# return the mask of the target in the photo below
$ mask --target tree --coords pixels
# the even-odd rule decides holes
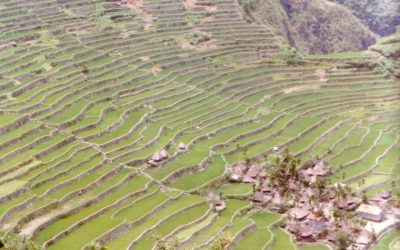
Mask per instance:
[[[362,200],[363,203],[368,203],[368,198],[365,191],[363,191]]]
[[[175,238],[171,238],[169,239],[160,239],[157,241],[156,248],[158,250],[177,250],[179,247],[179,241]]]
[[[336,235],[336,240],[337,248],[340,250],[346,250],[347,248],[352,242],[350,235],[344,232],[338,232]]]
[[[223,250],[231,243],[231,239],[228,233],[223,233],[216,237],[216,238],[211,244],[209,248],[211,250]]]

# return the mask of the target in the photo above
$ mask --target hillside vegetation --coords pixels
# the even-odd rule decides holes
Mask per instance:
[[[346,7],[351,10],[354,15],[356,16],[367,26],[374,32],[382,36],[386,36],[396,32],[396,26],[400,24],[400,0],[328,0],[330,1],[338,3]]]
[[[240,0],[245,13],[251,21],[255,21],[272,27],[275,32],[281,35],[293,46],[305,53],[318,54],[323,54],[350,51],[357,51],[366,49],[375,42],[375,35],[364,26],[361,21],[357,18],[346,8],[326,0]]]
[[[377,44],[371,47],[370,50],[379,53],[380,56],[381,54],[380,61],[385,64],[386,64],[389,71],[397,77],[400,78],[400,26],[398,26],[396,32],[390,36],[380,39]]]
[[[246,21],[236,0],[2,0],[0,4],[0,230],[25,237],[50,250],[108,249],[112,250],[157,249],[170,242],[182,249],[206,249],[223,244],[238,249],[282,249],[289,250],[298,248],[291,236],[276,226],[282,218],[280,214],[263,211],[253,206],[249,199],[253,191],[253,184],[231,183],[226,181],[231,166],[237,162],[260,163],[272,162],[285,148],[305,161],[321,156],[330,162],[333,173],[328,182],[343,182],[358,192],[371,196],[383,189],[400,190],[399,154],[400,142],[400,80],[372,67],[357,62],[377,62],[376,56],[366,52],[339,53],[324,55],[304,55],[292,48],[273,32],[271,25]],[[340,27],[350,27],[325,39],[353,39],[358,49],[365,47],[372,38],[369,32],[349,24],[353,17],[339,7],[334,14],[346,20]],[[334,22],[307,17],[294,19],[296,12],[292,12],[293,26],[318,24],[321,29]],[[206,198],[210,190],[221,196],[226,206],[219,214]],[[299,47],[309,41],[316,46],[315,51],[342,51],[338,48],[322,47],[312,41],[314,32],[305,30],[310,37],[299,38]],[[318,7],[301,5],[303,9],[325,17],[324,11]],[[319,249],[327,249],[322,245],[315,245]]]

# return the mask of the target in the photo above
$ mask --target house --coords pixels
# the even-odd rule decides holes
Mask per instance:
[[[378,193],[379,194],[381,198],[385,199],[389,199],[391,197],[391,193],[387,190],[383,190],[382,192]]]
[[[168,152],[164,149],[160,151],[160,154],[163,160],[168,158],[169,155]]]
[[[372,240],[369,232],[365,230],[362,230],[358,235],[358,236],[355,240],[355,244],[357,245],[359,249],[367,249],[371,242],[371,240]]]
[[[310,199],[310,196],[305,193],[303,193],[303,194],[299,201],[301,204],[305,204],[309,203]]]
[[[248,183],[253,183],[257,182],[258,176],[259,172],[260,174],[261,168],[257,165],[252,165],[247,172],[243,178],[243,182]]]
[[[264,168],[258,175],[259,178],[263,180],[265,180],[267,176],[267,172]]]
[[[304,240],[305,240],[309,241],[308,240],[312,239],[313,235],[313,233],[312,229],[305,225],[302,225],[300,228],[300,238]]]
[[[312,168],[308,168],[304,170],[303,171],[303,175],[309,176],[309,177],[314,175],[313,169]]]
[[[363,218],[367,220],[375,221],[377,222],[382,221],[384,214],[384,213],[383,209],[378,206],[374,205],[362,204],[357,208],[356,212]]]
[[[261,188],[261,192],[265,194],[269,194],[273,192],[273,188],[268,185],[264,185],[263,183],[263,186]]]
[[[290,190],[294,191],[298,189],[298,186],[294,181],[290,180],[288,186]]]
[[[180,142],[178,146],[178,151],[182,151],[180,152],[185,151],[187,150],[187,146],[182,142]]]
[[[213,193],[213,192],[209,192],[207,197],[209,202],[213,205],[214,210],[219,213],[220,212],[226,208],[225,202],[224,201],[220,196]]]
[[[298,222],[292,220],[287,223],[287,227],[286,227],[289,232],[296,234],[300,231],[300,226]]]
[[[317,176],[325,176],[329,174],[330,173],[330,169],[325,161],[321,160],[314,166],[312,170],[313,170],[313,174]]]
[[[326,228],[327,227],[326,222],[326,218],[323,216],[319,216],[315,214],[310,214],[308,217],[309,225],[310,225],[312,229],[319,231],[320,231]]]
[[[310,213],[308,209],[302,208],[293,208],[292,210],[291,208],[290,214],[299,221],[304,220]]]
[[[152,165],[156,165],[163,160],[163,158],[161,154],[159,153],[161,152],[157,152],[155,153],[154,153],[148,162],[148,163]]]
[[[394,209],[394,214],[396,218],[400,219],[400,209]]]
[[[261,206],[263,206],[270,202],[272,199],[272,197],[264,195],[264,194],[260,192],[256,192],[253,196],[252,201],[255,204]]]
[[[377,193],[368,199],[369,203],[382,207],[384,207],[387,202],[387,199],[383,198],[381,193]],[[387,195],[385,194],[382,195],[385,197],[387,197]]]
[[[247,166],[243,164],[240,163],[240,164],[234,166],[232,169],[230,177],[230,180],[236,182],[240,182],[242,180],[243,176],[245,173],[247,169]]]
[[[277,192],[276,192],[273,197],[272,202],[275,205],[282,205],[284,202],[284,200],[281,195]]]

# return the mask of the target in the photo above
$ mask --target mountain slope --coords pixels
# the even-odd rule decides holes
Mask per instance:
[[[325,0],[312,0],[308,1],[304,0],[269,0],[265,1],[257,0],[242,0],[241,2],[245,13],[251,19],[273,27],[277,33],[280,33],[290,44],[303,52],[314,54],[323,53],[321,54],[349,51],[355,51],[364,50],[374,43],[375,39],[373,33],[368,30],[351,12],[342,6]]]
[[[400,0],[330,0],[330,1],[338,3],[346,7],[366,25],[368,26],[370,30],[382,36],[386,36],[395,32],[396,32],[396,25],[400,25]]]

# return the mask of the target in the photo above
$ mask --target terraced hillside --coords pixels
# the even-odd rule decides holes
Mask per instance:
[[[252,248],[295,249],[285,231],[271,227],[279,220],[280,215],[253,211],[246,213],[251,203],[235,197],[251,192],[251,185],[221,185],[230,164],[249,158],[264,161],[274,153],[286,147],[306,159],[319,155],[325,157],[337,169],[332,180],[345,182],[360,192],[364,190],[371,194],[386,189],[398,188],[400,173],[399,159],[400,137],[400,82],[367,68],[340,68],[344,61],[357,61],[370,55],[362,53],[355,53],[306,57],[306,62],[300,65],[289,65],[278,56],[280,43],[267,27],[247,23],[242,18],[236,0],[151,0],[139,1],[69,0],[1,0],[0,7],[0,219],[1,229],[24,235],[50,249],[88,249],[95,241],[112,249],[152,249],[160,239],[178,239],[180,246],[199,249],[210,245],[224,231],[233,239],[231,248],[246,249],[248,242],[258,241]],[[205,197],[205,190],[212,187],[225,195],[227,208],[219,215],[213,212]],[[154,153],[164,149],[168,151],[170,157],[155,168],[146,162]],[[180,142],[187,146],[187,151],[177,150]]]

